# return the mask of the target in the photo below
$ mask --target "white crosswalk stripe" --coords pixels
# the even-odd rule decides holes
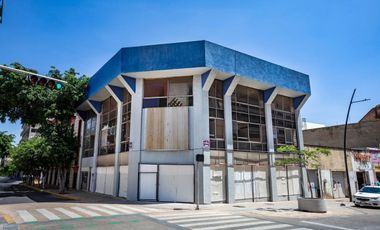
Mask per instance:
[[[221,220],[225,219],[228,220],[233,219],[242,218],[242,216],[235,216],[228,215],[224,216],[209,217],[211,216],[204,217],[188,218],[185,219],[168,221],[169,223],[182,224],[186,223],[191,222],[206,220],[206,221],[217,220]],[[182,226],[184,225],[180,225]]]
[[[116,207],[112,205],[107,204],[103,204],[102,206],[107,208],[110,209],[126,214],[133,214],[134,212],[120,208],[121,207]]]
[[[291,227],[291,225],[285,224],[274,224],[276,225],[262,226],[255,227],[249,228],[244,228],[244,230],[269,230],[283,228]]]
[[[34,222],[38,220],[26,210],[19,210],[17,211],[16,211],[21,218],[22,218],[24,222]]]
[[[59,217],[58,216],[51,212],[46,209],[38,209],[35,211],[37,211],[47,218],[47,219],[52,220],[58,220],[61,218]]]
[[[81,218],[82,216],[78,214],[63,208],[56,208],[54,209],[62,213],[71,218]]]
[[[129,206],[121,205],[117,205],[117,206],[122,208],[124,209],[131,210],[138,213],[146,213],[149,211],[146,211],[140,208],[137,208]]]
[[[268,221],[258,221],[256,222],[241,223],[233,224],[224,224],[222,225],[209,227],[193,228],[191,229],[198,230],[214,230],[228,228],[233,228],[242,227],[258,225],[272,223]],[[257,229],[257,227],[253,228],[256,229]]]
[[[239,222],[240,223],[249,221],[252,222],[252,219],[248,218],[242,218],[238,219],[234,219],[221,221],[214,221],[198,223],[188,224],[184,224],[180,226],[185,227],[193,227],[205,225],[223,224],[228,224],[235,223]],[[272,223],[274,222],[266,221],[259,221],[254,223],[267,224]]]
[[[168,221],[173,220],[186,219],[190,218],[205,217],[205,215],[203,214],[189,215],[183,214],[185,215],[173,216],[166,216],[162,217],[158,216],[153,216],[160,219]],[[229,214],[210,214],[206,216],[208,217],[227,216],[232,216]]]
[[[162,221],[182,227],[194,230],[224,230],[228,229],[261,230],[291,230],[312,230],[308,228],[301,228],[288,224],[279,223],[274,221],[264,220],[246,216],[239,215],[223,212],[218,213],[205,211],[206,212],[199,212],[195,213],[193,212],[165,214],[157,214],[149,215],[150,217],[158,219]]]
[[[91,217],[101,216],[101,215],[95,212],[79,207],[72,207],[70,208],[85,214]]]
[[[160,212],[165,211],[165,215],[168,215],[168,209],[159,209],[148,207],[141,207],[134,204],[132,208],[130,205],[114,204],[90,204],[85,206],[61,207],[41,208],[29,210],[21,210],[15,211],[20,218],[21,223],[25,222],[46,221],[46,219],[51,220],[56,220],[72,218],[94,217],[112,215],[120,215],[127,214],[127,215],[139,213],[148,214],[156,214],[160,215],[159,211]],[[40,214],[40,215],[33,214],[34,211]]]
[[[88,208],[98,211],[105,213],[109,215],[118,215],[121,214],[110,210],[107,210],[107,209],[96,206],[86,206],[86,208]]]

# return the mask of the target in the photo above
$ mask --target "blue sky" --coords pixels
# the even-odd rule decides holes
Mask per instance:
[[[308,1],[298,0],[283,1],[277,0],[217,1],[171,1],[77,0],[54,1],[38,0],[5,0],[3,24],[0,25],[0,63],[7,64],[16,61],[45,74],[52,64],[62,70],[73,67],[80,73],[91,76],[116,52],[122,47],[150,44],[197,40],[208,40],[293,69],[310,75],[312,95],[301,113],[308,121],[332,125],[344,123],[346,110],[353,88],[357,87],[357,99],[371,98],[371,101],[353,105],[350,122],[356,122],[372,107],[380,102],[380,1]],[[20,124],[0,124],[0,130],[6,130],[19,136]]]

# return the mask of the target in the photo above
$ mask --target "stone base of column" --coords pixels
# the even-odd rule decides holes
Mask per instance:
[[[311,193],[308,188],[309,188],[308,183],[307,175],[307,171],[306,167],[301,167],[300,169],[301,173],[300,178],[300,187],[302,194],[303,197],[306,198],[311,198]]]
[[[277,182],[276,171],[276,167],[272,167],[274,166],[270,167],[269,167],[268,171],[269,185],[269,201],[273,202],[278,201],[277,190]]]
[[[235,194],[234,173],[234,169],[233,165],[228,165],[226,168],[226,203],[234,203],[235,201]]]
[[[131,201],[137,201],[138,199],[138,189],[139,185],[138,181],[139,175],[139,169],[140,151],[130,151],[128,157],[128,172],[127,191],[127,199]]]
[[[96,190],[96,176],[97,178],[96,168],[92,168],[91,170],[91,174],[90,187],[90,192],[95,192]]]

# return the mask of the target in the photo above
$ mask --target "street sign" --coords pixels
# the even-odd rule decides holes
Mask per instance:
[[[204,155],[202,154],[196,154],[196,161],[199,162],[204,162]]]

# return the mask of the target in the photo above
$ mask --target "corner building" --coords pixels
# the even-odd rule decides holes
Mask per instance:
[[[238,200],[271,201],[296,198],[302,192],[300,181],[305,181],[305,168],[296,166],[285,169],[275,166],[276,159],[288,156],[285,154],[276,154],[275,150],[278,145],[293,144],[302,149],[303,145],[301,126],[300,110],[310,95],[309,77],[304,74],[207,41],[194,41],[179,43],[122,48],[106,63],[97,72],[90,80],[87,97],[77,109],[82,123],[80,134],[81,140],[79,169],[76,187],[80,189],[122,197],[132,200],[147,200],[194,203],[199,197],[200,203],[223,202],[233,203]],[[196,154],[204,154],[204,162],[197,165]]]

